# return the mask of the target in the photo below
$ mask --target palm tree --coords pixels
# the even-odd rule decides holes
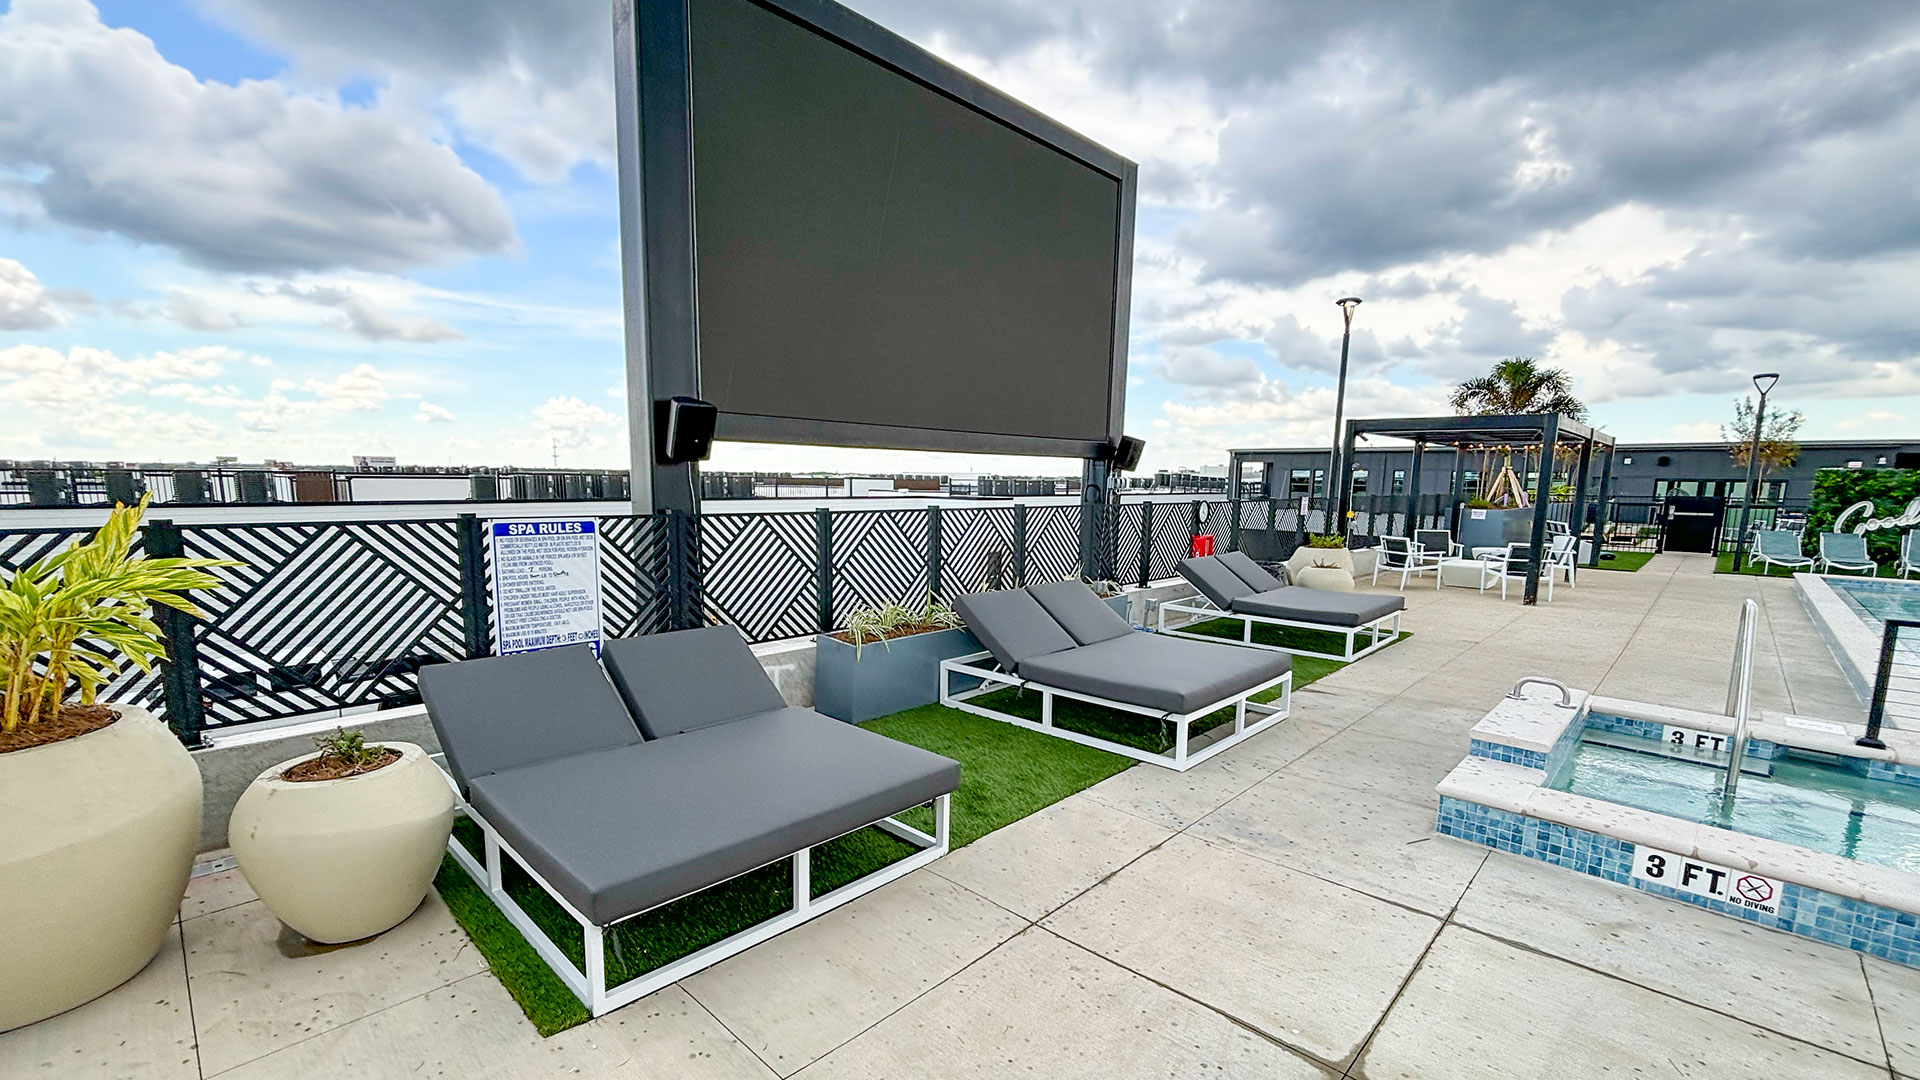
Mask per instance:
[[[1543,413],[1556,413],[1574,420],[1585,421],[1587,414],[1586,406],[1573,394],[1571,377],[1565,369],[1542,367],[1532,358],[1514,357],[1497,362],[1489,374],[1465,380],[1456,386],[1450,398],[1451,407],[1460,415],[1505,415]]]

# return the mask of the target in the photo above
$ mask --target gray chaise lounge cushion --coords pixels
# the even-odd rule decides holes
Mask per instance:
[[[1032,658],[1019,666],[1019,676],[1049,686],[1172,713],[1188,713],[1242,693],[1291,670],[1291,658],[1283,654],[1145,633],[1132,633],[1127,636],[1067,651]]]
[[[1008,671],[1014,670],[1023,661],[1032,657],[1074,648],[1077,643],[1031,594],[1023,590],[1003,590],[962,595],[955,599],[954,605],[974,633]]]
[[[958,762],[803,709],[785,708],[619,749],[586,753],[481,778],[473,784],[472,805],[559,894],[590,919],[603,925],[776,860],[955,790],[960,775]]]
[[[1025,590],[1034,597],[1054,620],[1058,622],[1079,645],[1088,645],[1124,636],[1133,632],[1133,627],[1081,581],[1062,581],[1043,585],[1029,586]]]
[[[484,658],[422,668],[417,682],[449,767],[464,793],[475,779],[551,759],[638,743],[642,740],[613,686],[609,684],[588,645],[577,645],[518,655]]]
[[[1294,586],[1289,586],[1234,600],[1232,606],[1234,612],[1287,620],[1345,627],[1362,625],[1404,609],[1404,599],[1398,595],[1338,592]]]
[[[684,631],[610,640],[603,645],[602,662],[646,737],[659,739],[749,715],[781,709],[786,703],[736,628],[720,625]]]
[[[1253,594],[1257,591],[1212,555],[1181,560],[1177,565],[1178,572],[1197,588],[1218,608],[1227,611],[1234,599]]]
[[[1285,583],[1263,568],[1242,551],[1230,551],[1215,555],[1216,560],[1256,591],[1268,591],[1283,587]]]

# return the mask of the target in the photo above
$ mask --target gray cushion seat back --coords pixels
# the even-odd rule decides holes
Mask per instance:
[[[1021,667],[1020,675],[1046,685],[1171,713],[1189,713],[1242,693],[1291,670],[1291,658],[1285,654],[1139,632],[1090,646],[1028,659]]]
[[[609,684],[588,646],[578,645],[524,654],[477,659],[422,668],[418,676],[421,694],[450,770],[465,794],[473,781],[484,776],[571,755],[640,743],[640,736],[613,686]]]
[[[1405,600],[1398,594],[1347,593],[1291,586],[1235,600],[1232,609],[1238,613],[1333,626],[1359,626],[1404,609]]]
[[[1285,583],[1263,568],[1242,551],[1230,551],[1218,554],[1214,558],[1254,590],[1263,592],[1283,587]]]
[[[1022,662],[1032,657],[1074,648],[1077,642],[1047,611],[1032,594],[1024,590],[1003,590],[962,595],[955,599],[954,606],[974,633],[1007,671],[1015,671]]]
[[[736,628],[725,625],[606,641],[601,658],[622,698],[648,739],[658,739],[785,707],[784,700]]]
[[[1213,555],[1181,560],[1177,565],[1178,572],[1192,584],[1218,608],[1228,610],[1235,599],[1261,591],[1248,584]]]
[[[579,911],[601,926],[737,875],[956,790],[960,765],[950,759],[799,708],[785,708],[619,749],[576,755],[481,778],[474,783],[472,804],[523,859]]]
[[[1028,586],[1025,591],[1032,595],[1052,618],[1080,645],[1088,645],[1124,636],[1133,632],[1133,627],[1081,581],[1062,581],[1043,585]]]

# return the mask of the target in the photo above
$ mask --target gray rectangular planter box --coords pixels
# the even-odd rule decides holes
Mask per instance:
[[[825,633],[816,637],[815,678],[815,710],[852,724],[938,701],[939,662],[984,650],[983,644],[967,629],[953,629],[907,636],[863,645],[856,656],[856,647]],[[1124,619],[1128,614],[1128,598],[1123,595],[1106,600]],[[962,682],[955,689],[967,689]]]
[[[1530,541],[1534,509],[1484,509],[1485,518],[1476,519],[1472,515],[1477,511],[1463,508],[1458,541],[1470,557],[1474,547],[1493,547],[1513,543],[1524,543]]]

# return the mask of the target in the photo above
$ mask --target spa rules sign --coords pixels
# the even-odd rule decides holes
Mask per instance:
[[[497,654],[506,655],[581,643],[590,644],[598,654],[601,635],[599,564],[594,520],[490,522],[492,609]]]

